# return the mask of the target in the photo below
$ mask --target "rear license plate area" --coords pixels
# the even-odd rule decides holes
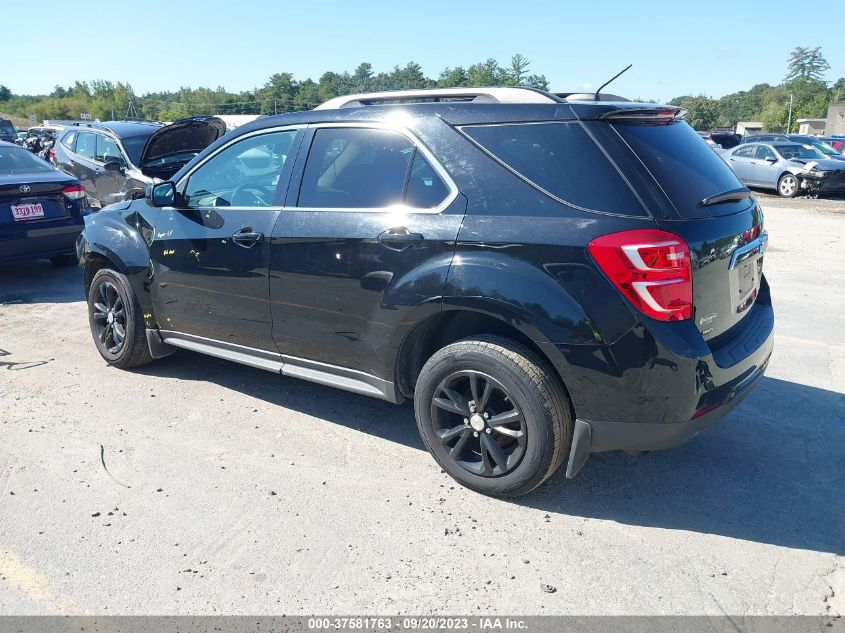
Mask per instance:
[[[27,203],[16,205],[11,205],[12,218],[16,221],[25,221],[27,220],[43,218],[45,214],[43,206],[40,202],[38,203]]]

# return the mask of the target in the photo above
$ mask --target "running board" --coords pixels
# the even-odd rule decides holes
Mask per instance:
[[[154,356],[166,355],[165,349],[169,346],[182,348],[290,377],[298,378],[348,391],[382,399],[399,404],[403,399],[396,389],[393,383],[364,372],[333,365],[202,337],[173,331],[161,330],[147,330],[147,339]]]

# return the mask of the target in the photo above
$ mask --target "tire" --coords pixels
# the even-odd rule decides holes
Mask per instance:
[[[100,354],[109,364],[122,369],[146,365],[153,360],[147,342],[141,307],[127,278],[122,274],[107,267],[98,271],[92,279],[87,298],[90,329],[96,346]],[[118,333],[123,329],[123,337]]]
[[[65,254],[56,256],[50,258],[50,260],[54,266],[59,267],[67,267],[74,266],[78,264],[77,258],[75,254]]]
[[[568,398],[551,370],[527,348],[509,339],[496,336],[479,336],[451,344],[437,351],[425,364],[420,373],[415,390],[415,411],[418,429],[425,445],[442,468],[460,484],[482,494],[503,498],[525,495],[550,477],[561,465],[570,448],[572,433],[572,420]],[[472,401],[480,405],[473,410]]]
[[[799,191],[800,187],[798,178],[794,175],[790,173],[785,173],[779,178],[777,188],[778,193],[781,197],[788,198],[794,198]]]

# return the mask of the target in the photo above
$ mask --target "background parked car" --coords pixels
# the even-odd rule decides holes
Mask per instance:
[[[164,126],[157,123],[134,121],[115,121],[69,126],[60,137],[55,147],[55,163],[62,170],[77,177],[84,184],[93,207],[98,208],[127,199],[142,197],[147,186],[157,179],[167,179],[226,131],[225,124],[215,117],[192,117]]]
[[[831,143],[820,137],[807,135],[793,134],[762,134],[742,138],[741,143],[767,143],[776,142],[799,143],[813,146],[828,158],[840,160],[845,160],[841,152],[834,149]]]
[[[719,147],[725,149],[729,149],[734,147],[740,143],[741,139],[740,135],[733,133],[712,131],[714,132],[698,132],[705,140],[709,140]]]
[[[14,142],[17,136],[17,133],[14,126],[10,120],[0,118],[0,141],[10,142]]]
[[[0,262],[22,259],[43,257],[50,258],[55,265],[71,265],[76,263],[74,252],[76,239],[83,227],[83,217],[89,209],[84,189],[78,180],[56,169],[40,158],[16,145],[0,141]]]
[[[830,159],[814,147],[804,144],[776,141],[772,143],[744,143],[722,155],[738,177],[745,185],[777,190],[782,197],[793,197],[802,191],[806,193],[823,193],[845,191],[845,165],[842,161]]]

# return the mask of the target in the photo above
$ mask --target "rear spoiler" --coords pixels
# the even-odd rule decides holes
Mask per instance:
[[[682,108],[674,106],[655,106],[653,107],[630,107],[611,110],[600,114],[595,118],[599,119],[620,120],[646,120],[658,122],[666,122],[676,120],[682,120],[688,112]]]

